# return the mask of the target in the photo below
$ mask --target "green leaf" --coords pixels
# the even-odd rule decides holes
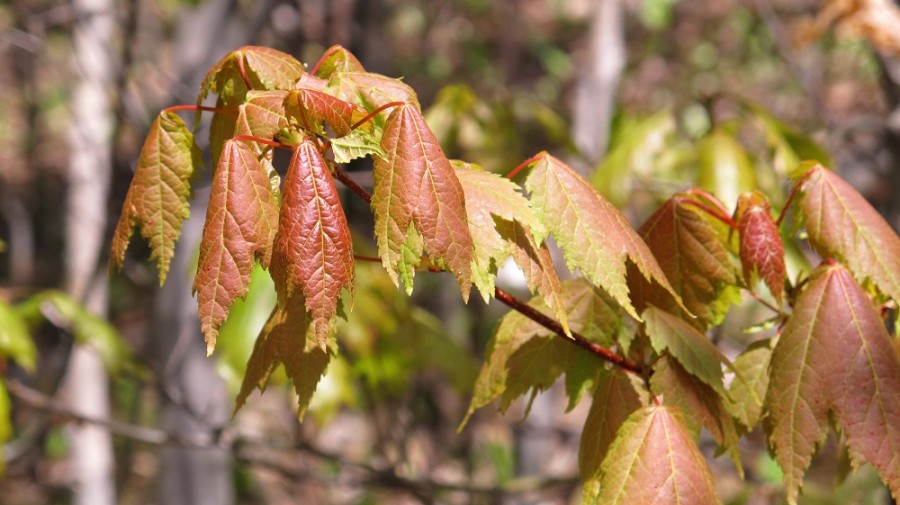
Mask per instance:
[[[757,187],[755,171],[744,149],[733,136],[719,128],[711,132],[699,142],[697,148],[698,164],[697,185],[715,195],[729,208],[734,208],[740,195]]]
[[[349,163],[352,160],[369,156],[376,157],[384,157],[385,154],[380,145],[378,139],[374,133],[368,129],[360,127],[341,137],[335,137],[330,139],[331,147],[335,162],[341,164]]]
[[[313,140],[307,139],[294,149],[284,184],[282,204],[272,257],[271,270],[278,294],[279,305],[284,306],[294,295],[295,288],[299,288],[305,300],[306,307],[312,317],[318,347],[325,349],[342,290],[352,291],[354,272],[354,258],[349,228],[334,181],[324,159]]]
[[[649,282],[637,273],[635,266],[629,265],[628,280],[635,307],[640,311],[652,304],[680,317],[702,330],[721,322],[729,306],[739,300],[739,293],[735,285],[737,277],[728,248],[705,214],[689,202],[697,202],[696,197],[686,194],[676,194],[662,205],[638,230],[657,259],[662,270],[689,311],[698,317],[691,317],[683,312],[669,293],[656,284]]]
[[[726,404],[732,414],[741,424],[747,432],[751,431],[759,421],[762,413],[762,408],[769,382],[769,365],[772,353],[772,344],[770,339],[756,342],[743,351],[734,361],[733,366],[736,375],[729,389],[730,400]]]
[[[698,378],[709,386],[722,397],[728,397],[723,385],[723,375],[722,366],[729,363],[727,359],[706,336],[681,318],[651,306],[644,311],[642,315],[651,344],[654,350],[660,354],[666,351],[682,365],[686,371]]]
[[[463,298],[467,301],[471,286],[471,266],[474,248],[467,221],[464,192],[456,174],[417,108],[409,103],[394,109],[387,121],[381,143],[385,158],[376,158],[374,165],[374,192],[371,204],[375,217],[375,231],[380,256],[387,271],[396,285],[399,276],[405,283],[407,291],[411,293],[415,266],[419,263],[423,251],[439,267],[448,269],[459,282]]]
[[[750,105],[750,110],[759,121],[763,128],[768,143],[773,149],[774,167],[777,173],[784,177],[793,174],[799,163],[804,160],[817,160],[825,166],[831,165],[831,160],[826,150],[809,136],[778,119],[766,111],[762,106]]]
[[[900,302],[900,237],[876,210],[850,185],[821,165],[815,164],[805,172],[799,183],[800,212],[808,232],[811,245],[821,256],[834,258],[846,263],[854,274],[862,278],[871,279],[883,293]]]
[[[900,362],[880,316],[870,299],[845,268],[838,264],[824,264],[811,274],[808,286],[797,298],[792,316],[787,321],[771,358],[770,377],[766,404],[770,420],[767,433],[777,461],[783,470],[788,502],[795,503],[806,470],[816,449],[825,440],[830,412],[846,438],[852,462],[856,468],[865,461],[874,465],[896,499],[900,495]]]
[[[680,410],[684,418],[686,427],[695,440],[699,440],[701,426],[708,430],[722,451],[726,451],[743,477],[743,471],[739,446],[739,438],[735,424],[720,395],[713,389],[690,374],[676,361],[669,356],[663,355],[655,365],[650,382],[650,388],[654,395],[661,396],[664,404],[676,407]]]
[[[198,269],[192,289],[198,295],[199,314],[207,344],[207,353],[212,354],[219,328],[225,320],[232,305],[236,299],[246,296],[255,258],[267,268],[272,254],[272,246],[278,222],[278,205],[272,192],[268,172],[250,146],[244,142],[229,139],[225,146],[213,179],[206,219],[200,244]]]
[[[486,359],[476,383],[466,420],[476,410],[502,396],[501,410],[505,411],[514,399],[532,388],[543,389],[563,372],[567,374],[567,389],[570,394],[570,404],[574,404],[588,375],[592,377],[602,368],[602,363],[593,356],[560,338],[536,322],[517,312],[509,312],[501,320],[488,346]],[[622,329],[622,316],[608,296],[585,280],[579,278],[562,283],[562,294],[570,326],[572,330],[601,345],[613,345]],[[563,359],[567,363],[561,368],[539,353],[551,352],[559,359]],[[539,311],[544,304],[542,297],[538,296],[529,301],[529,305]],[[516,357],[517,352],[533,340],[537,341],[529,346],[524,353]],[[588,356],[589,360],[576,359],[572,353],[580,353]]]
[[[4,382],[0,380],[0,446],[2,446],[12,439],[13,432],[11,416],[11,402]],[[0,477],[5,473],[5,455],[0,452]]]
[[[34,372],[37,352],[25,322],[19,314],[3,301],[0,299],[0,357],[4,358],[9,357],[16,361],[21,367],[30,372]]]
[[[275,367],[280,363],[284,365],[286,373],[293,383],[298,399],[298,418],[302,420],[320,379],[324,375],[331,357],[331,351],[308,343],[317,341],[315,328],[305,309],[303,298],[299,296],[283,306],[276,308],[273,312],[258,338],[248,362],[246,374],[236,401],[235,413],[241,408],[255,387],[263,391]]]
[[[319,63],[315,73],[318,78],[327,79],[335,73],[352,72],[364,72],[365,70],[363,66],[355,56],[348,50],[340,45],[334,45],[325,51],[323,58]]]
[[[677,410],[663,406],[650,406],[633,413],[620,428],[617,438],[609,449],[601,467],[602,475],[599,485],[599,494],[585,497],[584,503],[609,505],[630,504],[640,505],[647,504],[700,505],[721,503],[715,492],[712,476],[703,456],[687,431]]]
[[[760,191],[751,191],[743,194],[739,197],[735,217],[738,224],[740,243],[740,256],[744,280],[749,286],[756,273],[763,280],[778,304],[780,305],[783,299],[786,270],[784,258],[784,246],[776,223],[771,214],[771,207],[765,196]]]
[[[673,290],[652,253],[622,214],[600,195],[572,169],[561,161],[544,152],[535,157],[533,167],[526,181],[526,187],[531,194],[532,207],[545,226],[554,236],[558,246],[562,249],[567,266],[572,270],[579,269],[585,277],[608,293],[631,315],[637,319],[637,313],[631,303],[626,278],[626,259],[634,262],[645,278],[654,280],[682,303]]]
[[[621,426],[630,415],[648,403],[648,395],[641,385],[635,383],[630,375],[617,368],[612,368],[602,372],[595,389],[592,404],[584,425],[579,451],[579,474],[586,488],[598,485],[601,474],[601,465]],[[585,499],[591,493],[585,492]]]
[[[150,243],[151,259],[156,259],[159,273],[160,285],[165,280],[183,222],[189,215],[188,199],[191,193],[190,180],[202,166],[201,154],[192,134],[180,117],[172,112],[164,112],[156,119],[151,127],[141,152],[135,174],[127,193],[120,218],[114,233],[111,251],[110,267],[121,268],[134,227],[139,224],[143,236]]]

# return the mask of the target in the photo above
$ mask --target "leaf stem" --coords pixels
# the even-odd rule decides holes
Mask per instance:
[[[572,338],[568,337],[560,324],[555,320],[528,305],[501,288],[495,287],[495,298],[511,308],[552,331],[560,337],[612,364],[632,373],[641,374],[643,371],[641,366],[610,349],[592,342],[582,335],[576,332],[571,332]]]
[[[526,168],[545,153],[541,152],[527,159],[521,163],[506,175],[505,177],[510,180],[516,176],[520,172]]]
[[[193,105],[178,105],[163,109],[160,113],[164,113],[180,111],[200,111],[220,113],[225,113],[232,112],[227,109],[212,107]]]
[[[359,197],[368,203],[371,203],[372,195],[365,189],[361,186],[347,174],[337,166],[334,166],[334,176],[340,181],[349,189]]]
[[[232,140],[246,140],[255,142],[263,144],[275,148],[281,148],[290,150],[294,147],[283,144],[283,143],[254,136],[250,135],[238,135],[234,137],[233,136]]]
[[[780,225],[795,197],[800,187],[806,179],[808,177],[805,175],[800,178],[791,190],[788,197],[783,206],[776,221],[776,226]]]
[[[679,197],[676,201],[680,204],[689,204],[705,212],[712,217],[718,220],[732,229],[738,229],[737,223],[735,223],[733,219],[725,214],[721,213],[719,209],[711,207],[690,198]]]
[[[243,57],[237,59],[236,63],[241,77],[248,90],[252,90],[254,89],[247,75],[245,70],[243,61]]]
[[[354,254],[354,259],[360,261],[376,263],[381,263],[382,261],[380,258]]]
[[[360,126],[373,118],[378,114],[386,109],[393,107],[401,106],[405,104],[405,102],[399,101],[391,102],[382,105],[366,115],[366,116],[353,124],[350,128],[351,131],[356,129]]]

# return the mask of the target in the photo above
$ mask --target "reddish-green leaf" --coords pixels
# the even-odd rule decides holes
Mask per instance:
[[[432,262],[451,271],[460,284],[463,298],[467,300],[471,287],[471,266],[474,250],[466,216],[464,193],[456,174],[417,108],[407,104],[396,108],[387,121],[381,144],[386,157],[376,159],[374,165],[374,191],[372,206],[375,216],[375,230],[379,252],[385,267],[394,282],[398,283],[398,270],[408,292],[412,290],[414,271],[423,251],[428,254]]]
[[[536,322],[517,312],[510,312],[503,317],[488,345],[487,356],[476,383],[467,418],[476,410],[502,396],[501,410],[505,411],[512,401],[533,387],[539,389],[545,388],[563,373],[567,374],[567,388],[572,400],[576,400],[582,385],[602,367],[602,363],[588,353],[561,339]],[[622,315],[607,295],[584,279],[579,278],[562,283],[562,294],[570,326],[572,330],[601,345],[613,345],[622,329]],[[539,295],[530,301],[529,305],[539,310],[546,304]],[[562,357],[567,364],[561,368],[549,358],[547,352]],[[521,355],[515,355],[532,340],[536,340]],[[585,355],[587,359],[582,361],[573,357],[579,354]]]
[[[739,198],[735,215],[738,226],[740,241],[740,256],[745,283],[750,284],[755,272],[763,280],[776,300],[780,304],[783,298],[785,273],[784,248],[777,226],[771,214],[771,207],[765,196],[759,190],[742,194]]]
[[[228,87],[234,85],[234,79],[246,77],[253,89],[291,89],[305,72],[303,65],[292,56],[286,53],[271,48],[259,46],[243,46],[227,55],[209,70],[201,86],[201,100],[210,91],[223,95],[232,92]]]
[[[323,58],[319,63],[315,72],[316,76],[323,79],[327,79],[336,72],[364,72],[365,70],[363,66],[355,56],[345,48],[339,45],[334,45],[325,51]]]
[[[620,428],[618,436],[609,449],[601,468],[602,474],[598,494],[584,496],[584,503],[610,505],[700,505],[721,503],[716,493],[711,474],[702,454],[685,428],[677,409],[663,406],[650,406],[633,413]]]
[[[199,313],[209,353],[213,350],[219,328],[226,318],[235,299],[246,296],[254,259],[257,258],[264,267],[268,266],[272,251],[272,245],[278,222],[278,205],[272,192],[268,172],[250,146],[243,142],[230,140],[225,145],[219,164],[214,175],[200,249],[198,269],[193,288],[198,295]]]
[[[284,365],[286,373],[293,383],[295,391],[298,396],[298,417],[302,420],[320,378],[324,375],[331,356],[331,351],[308,343],[316,341],[314,326],[304,308],[302,297],[298,297],[286,305],[275,309],[256,341],[247,365],[246,372],[240,391],[237,396],[235,411],[240,409],[253,389],[258,388],[263,392],[274,368],[280,363]]]
[[[816,165],[807,171],[799,183],[800,209],[808,231],[811,245],[820,255],[839,259],[847,264],[856,275],[871,279],[881,291],[895,300],[900,301],[900,238],[878,212],[874,210],[858,192],[836,175],[820,165]]]
[[[531,194],[532,207],[546,227],[554,236],[559,247],[563,250],[566,263],[571,270],[579,269],[588,279],[605,290],[634,317],[638,316],[629,298],[629,291],[626,281],[626,260],[632,260],[645,278],[655,281],[674,296],[678,298],[650,250],[628,223],[625,217],[598,193],[569,166],[546,153],[541,153],[536,159],[525,186]]]
[[[642,313],[648,335],[652,346],[657,353],[661,353],[667,350],[687,371],[701,380],[723,397],[727,397],[723,384],[722,364],[728,364],[728,360],[706,336],[681,318],[659,309],[651,306]]]
[[[896,498],[900,495],[900,363],[881,319],[872,302],[846,269],[836,264],[826,265],[813,271],[807,288],[798,298],[771,358],[770,380],[766,402],[770,420],[769,436],[776,460],[783,469],[788,502],[794,504],[805,472],[818,445],[824,440],[828,426],[828,411],[832,412],[837,425],[846,437],[851,457],[856,466],[866,461],[873,464]]]
[[[352,124],[365,117],[366,113],[364,109],[341,99],[323,92],[311,89],[300,88],[292,91],[289,99],[292,107],[296,106],[299,113],[298,121],[300,125],[312,132],[323,133],[320,123],[324,121],[335,133],[339,137],[350,133]]]
[[[743,472],[738,444],[739,438],[735,424],[720,395],[712,388],[687,372],[680,364],[669,356],[664,355],[656,362],[650,384],[653,394],[662,398],[663,404],[678,407],[683,414],[686,427],[695,440],[699,439],[701,426],[708,430],[722,451],[727,452],[741,474]]]
[[[165,280],[182,224],[189,215],[188,199],[191,193],[190,180],[194,173],[202,167],[201,154],[194,141],[194,137],[181,118],[172,112],[164,112],[158,117],[151,127],[141,152],[135,174],[126,196],[122,212],[113,237],[110,263],[112,267],[121,268],[134,226],[139,225],[143,237],[148,241],[151,251],[151,258],[157,261],[160,283]]]
[[[393,102],[402,102],[419,109],[419,103],[415,92],[411,87],[400,80],[369,72],[350,71],[332,73],[329,80],[329,87],[337,97],[343,100],[360,106],[369,111],[373,110],[383,105]]]
[[[234,135],[248,135],[270,140],[281,130],[289,125],[284,103],[289,93],[283,90],[273,90],[271,91],[252,91],[247,94],[245,103],[240,105]]]
[[[324,159],[313,141],[308,139],[295,148],[284,183],[281,212],[276,236],[271,269],[281,305],[294,296],[294,291],[298,286],[305,299],[305,304],[313,320],[318,345],[324,349],[328,336],[331,320],[336,312],[342,289],[352,289],[354,270],[354,260],[349,229],[334,182]]]
[[[730,401],[726,402],[726,406],[747,432],[751,431],[755,426],[759,422],[769,381],[768,369],[772,353],[771,340],[767,339],[754,343],[742,352],[734,361],[733,366],[735,377],[729,388]]]
[[[584,425],[579,451],[579,472],[587,490],[599,483],[601,464],[606,456],[609,447],[613,442],[620,427],[631,414],[647,404],[648,399],[645,391],[634,384],[633,377],[616,368],[602,372],[594,393],[593,402]]]
[[[649,282],[637,273],[635,266],[629,264],[628,281],[636,308],[641,311],[649,305],[654,305],[674,314],[680,315],[699,328],[704,329],[721,321],[729,305],[738,298],[735,269],[730,260],[728,248],[706,216],[687,201],[695,199],[692,195],[678,194],[668,200],[640,227],[638,231],[658,261],[661,268],[688,310],[697,317],[686,316],[668,292],[654,283]]]

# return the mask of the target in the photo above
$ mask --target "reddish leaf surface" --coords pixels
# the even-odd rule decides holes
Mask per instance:
[[[321,154],[312,140],[308,139],[295,148],[284,183],[282,203],[271,268],[279,296],[279,306],[294,295],[295,288],[299,287],[314,323],[318,345],[324,349],[332,318],[336,312],[342,289],[353,289],[354,262],[350,232],[334,182]]]
[[[619,429],[618,437],[607,452],[607,456],[603,463],[599,494],[585,497],[584,503],[608,505],[630,504],[639,505],[701,505],[722,503],[717,496],[710,471],[702,454],[685,428],[677,409],[663,406],[650,406],[633,413]]]
[[[629,265],[627,279],[637,311],[642,311],[650,304],[682,317],[699,328],[704,329],[720,321],[731,302],[737,295],[734,285],[737,279],[735,269],[731,262],[728,249],[713,226],[697,208],[686,202],[695,198],[691,195],[679,194],[669,199],[637,230],[649,247],[676,293],[680,295],[687,309],[697,317],[686,316],[671,295],[657,284],[648,281],[637,273],[637,266]]]
[[[777,461],[783,470],[789,503],[796,503],[803,476],[818,445],[824,440],[828,426],[828,411],[833,412],[836,423],[845,434],[851,457],[856,466],[866,461],[873,464],[896,498],[900,493],[900,363],[881,319],[872,302],[846,269],[837,264],[821,266],[812,273],[807,289],[797,298],[793,315],[789,318],[771,358],[770,380],[766,402],[770,418],[769,436]]]
[[[268,47],[256,46],[243,46],[225,56],[208,71],[201,86],[201,101],[210,90],[220,95],[233,93],[228,88],[232,85],[235,72],[240,79],[242,68],[253,89],[291,89],[305,72],[302,64],[289,54]]]
[[[244,142],[229,140],[225,146],[213,179],[199,254],[198,270],[194,283],[194,291],[198,294],[199,314],[206,339],[208,353],[212,353],[220,325],[224,322],[235,299],[246,296],[255,257],[267,268],[272,252],[272,245],[278,222],[278,206],[271,188],[268,172],[252,148]]]
[[[771,214],[771,206],[763,194],[758,191],[743,193],[739,198],[736,212],[740,241],[740,255],[744,280],[749,286],[755,272],[763,280],[776,300],[780,304],[783,298],[785,273],[784,248],[777,226]]]
[[[366,113],[362,108],[321,91],[301,88],[291,91],[291,100],[295,101],[300,113],[299,120],[301,125],[313,132],[320,132],[322,128],[317,126],[323,121],[331,127],[335,134],[339,137],[350,133],[351,127],[356,121],[365,117]]]
[[[323,79],[327,79],[336,72],[364,72],[365,70],[363,66],[353,54],[341,45],[334,45],[325,51],[323,58],[319,63],[315,71],[316,76]]]
[[[637,320],[638,316],[629,298],[629,291],[626,281],[626,260],[632,261],[646,279],[655,281],[680,301],[650,250],[620,212],[601,196],[571,168],[561,161],[546,153],[542,153],[537,156],[530,174],[526,181],[526,187],[531,194],[532,207],[546,227],[554,236],[559,247],[563,250],[566,263],[571,270],[579,269],[591,281],[605,290]]]
[[[329,87],[337,97],[345,101],[356,104],[370,111],[391,102],[401,102],[409,104],[418,110],[420,106],[415,91],[409,86],[400,80],[369,72],[342,71],[334,73],[329,80]]]
[[[460,284],[463,298],[467,300],[471,287],[471,265],[474,253],[472,239],[468,227],[463,189],[453,169],[416,106],[406,104],[395,109],[387,121],[382,140],[382,148],[386,157],[376,159],[374,165],[374,190],[372,205],[375,216],[375,230],[380,256],[392,280],[398,283],[398,270],[409,292],[412,288],[414,270],[423,250],[428,254],[432,262],[451,271]]]
[[[289,124],[285,109],[284,102],[288,95],[288,91],[278,90],[272,91],[252,91],[247,94],[245,103],[240,105],[234,135],[249,135],[269,140],[273,138],[278,132]]]
[[[294,384],[295,391],[298,396],[298,417],[302,420],[317,385],[326,370],[331,357],[331,351],[314,345],[310,347],[307,343],[316,340],[314,327],[305,310],[303,301],[298,297],[286,305],[275,309],[257,339],[247,365],[245,376],[236,400],[235,412],[241,408],[252,391],[257,387],[263,392],[272,372],[279,363],[284,364],[285,371]]]
[[[900,238],[879,213],[851,186],[836,175],[820,165],[815,165],[806,172],[799,183],[800,209],[808,232],[811,245],[821,256],[836,258],[846,263],[856,275],[871,279],[881,291],[895,300],[900,300]]]
[[[193,135],[179,116],[172,112],[160,114],[151,127],[141,152],[135,174],[126,196],[122,212],[113,237],[110,262],[110,267],[121,268],[134,226],[139,225],[143,237],[148,241],[151,251],[151,259],[155,259],[158,267],[160,284],[165,280],[183,222],[189,215],[188,199],[191,193],[190,180],[196,170],[202,168],[201,154],[194,141]]]

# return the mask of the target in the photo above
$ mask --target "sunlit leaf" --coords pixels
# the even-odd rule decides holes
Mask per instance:
[[[258,46],[243,46],[225,56],[208,71],[201,85],[201,100],[211,91],[220,95],[226,95],[232,92],[229,86],[234,86],[234,78],[246,78],[253,90],[291,89],[305,72],[302,64],[289,54],[268,47]]]
[[[34,371],[37,352],[27,326],[20,315],[2,300],[0,300],[0,358],[11,358],[28,371]]]
[[[377,136],[371,131],[365,128],[358,128],[341,137],[335,137],[330,139],[331,147],[335,162],[343,164],[348,163],[352,160],[369,156],[376,157],[384,157],[385,153],[382,150]]]
[[[298,120],[300,125],[312,132],[319,133],[325,132],[318,125],[324,121],[339,138],[351,132],[351,126],[358,120],[362,119],[366,114],[365,110],[358,106],[321,91],[310,89],[300,88],[292,91],[288,99],[291,103],[291,107],[295,106],[299,114]]]
[[[419,110],[420,106],[415,92],[411,87],[400,80],[369,72],[361,72],[345,71],[332,74],[329,80],[329,89],[340,99],[360,106],[369,111],[392,102],[403,102]],[[378,115],[383,117],[385,112]]]
[[[766,401],[770,422],[768,431],[775,458],[783,470],[788,502],[795,503],[806,470],[817,447],[825,440],[830,412],[846,438],[854,467],[866,462],[873,464],[896,498],[900,495],[900,362],[882,321],[872,302],[846,269],[837,264],[824,264],[811,274],[808,286],[797,298],[792,316],[788,319],[771,358],[770,379]]]
[[[703,138],[697,145],[698,164],[697,185],[715,195],[730,209],[736,205],[739,195],[752,190],[757,187],[755,172],[746,152],[734,136],[721,129],[716,129]]]
[[[305,309],[302,299],[293,299],[287,304],[275,309],[258,338],[248,362],[245,377],[236,401],[235,411],[239,410],[244,404],[250,393],[256,388],[264,391],[270,376],[279,363],[284,365],[286,373],[293,383],[298,399],[298,417],[302,420],[316,387],[326,370],[331,357],[331,350],[308,344],[317,341],[314,326]]]
[[[727,359],[707,337],[681,318],[659,309],[651,306],[642,313],[642,317],[645,322],[647,334],[654,349],[659,353],[667,350],[687,371],[708,385],[717,393],[723,397],[727,396],[723,384],[723,376],[722,365],[728,363]]]
[[[207,352],[212,353],[219,327],[224,322],[235,299],[244,297],[247,293],[254,258],[267,268],[272,254],[272,244],[278,224],[278,205],[272,192],[268,174],[258,157],[245,142],[229,140],[225,146],[213,179],[200,248],[198,268],[193,287],[198,296],[199,314],[207,344]]]
[[[288,91],[278,90],[271,91],[252,91],[247,94],[246,101],[239,106],[238,115],[233,135],[248,135],[270,140],[282,129],[289,125],[284,103],[288,95]]]
[[[597,496],[585,496],[584,503],[608,505],[630,504],[641,505],[701,505],[722,503],[716,494],[711,473],[702,454],[685,428],[677,409],[663,406],[650,406],[633,413],[620,428],[616,439],[609,449],[601,467],[602,475]]]
[[[364,72],[365,70],[363,66],[355,56],[345,48],[339,45],[334,45],[325,51],[323,58],[319,63],[315,73],[318,78],[327,79],[336,72]]]
[[[408,292],[412,291],[414,271],[424,250],[433,263],[452,272],[459,283],[463,297],[467,301],[471,286],[471,265],[474,249],[467,222],[464,193],[456,174],[417,108],[407,104],[394,109],[386,124],[381,144],[386,157],[376,159],[374,165],[374,192],[371,205],[375,215],[375,232],[380,256],[387,271],[396,284],[402,278]]]
[[[820,165],[814,165],[805,172],[799,184],[801,214],[809,235],[810,244],[822,257],[832,257],[845,262],[856,275],[871,279],[881,291],[895,300],[900,300],[900,238],[897,234],[878,212],[874,210],[862,196],[846,182]]]
[[[295,148],[284,183],[282,204],[271,264],[271,269],[281,307],[294,296],[295,289],[299,287],[312,320],[319,347],[325,348],[330,327],[343,289],[352,290],[354,270],[354,261],[350,232],[333,179],[321,154],[313,141],[308,138]]]
[[[122,211],[113,238],[110,262],[111,267],[121,268],[134,227],[138,225],[151,250],[151,259],[155,259],[158,267],[160,284],[165,281],[183,221],[189,216],[188,198],[191,194],[190,179],[202,166],[201,154],[194,141],[194,137],[181,118],[172,112],[163,112],[153,123],[143,146],[136,171],[126,196]]]
[[[687,316],[667,291],[638,275],[635,266],[629,265],[628,280],[635,306],[639,312],[651,304],[683,318],[702,329],[720,322],[731,303],[735,302],[739,295],[734,285],[737,279],[727,246],[704,214],[688,202],[696,201],[691,195],[677,194],[665,202],[638,230],[657,260],[676,293],[680,295],[685,305],[695,317]]]
[[[572,270],[579,269],[583,275],[606,291],[634,317],[638,318],[637,313],[631,303],[626,278],[626,259],[635,263],[644,277],[655,281],[678,299],[652,253],[623,215],[601,196],[571,168],[561,161],[543,152],[536,158],[526,182],[526,187],[531,194],[532,207],[546,227],[554,236],[557,244],[563,251],[567,266]]]
[[[746,431],[750,431],[759,422],[765,397],[769,382],[769,365],[772,353],[771,341],[767,340],[759,341],[750,346],[734,360],[733,367],[737,375],[729,387],[730,400],[726,404],[732,414],[743,426]]]
[[[785,267],[784,256],[784,248],[778,228],[771,214],[771,207],[765,196],[759,190],[742,194],[739,198],[735,217],[738,227],[740,242],[740,255],[744,280],[749,286],[756,273],[763,280],[778,304],[780,305],[784,294]]]

